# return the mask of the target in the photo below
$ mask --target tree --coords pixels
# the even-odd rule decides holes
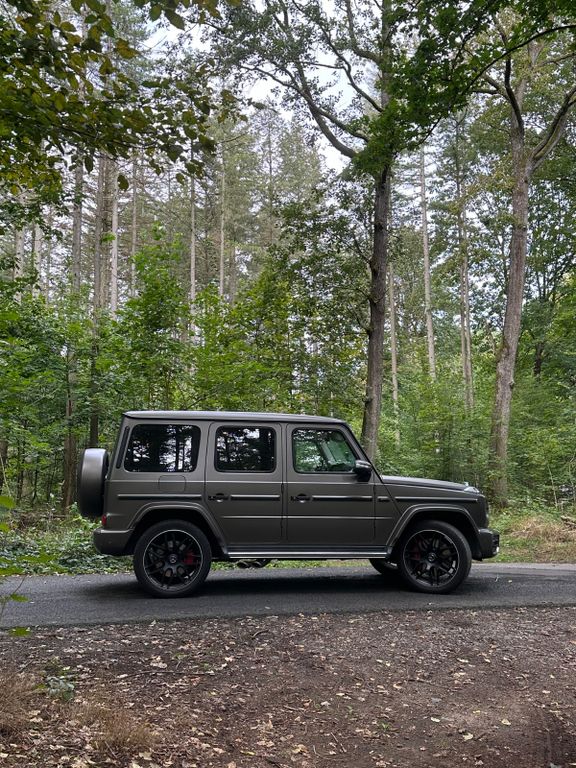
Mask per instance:
[[[552,37],[545,42],[532,42],[516,56],[506,55],[500,72],[487,72],[484,76],[489,94],[505,100],[508,110],[508,128],[511,182],[511,215],[512,219],[506,291],[506,308],[501,342],[497,358],[496,386],[491,431],[493,466],[492,495],[499,504],[506,505],[508,495],[506,462],[514,375],[521,328],[522,307],[525,287],[530,195],[533,176],[554,150],[564,133],[570,114],[576,103],[576,84],[569,68],[573,59],[572,51],[562,44],[562,38]],[[530,90],[542,77],[548,81],[553,71],[558,102],[543,115],[530,102]],[[504,46],[508,48],[508,33],[501,25],[500,34]]]

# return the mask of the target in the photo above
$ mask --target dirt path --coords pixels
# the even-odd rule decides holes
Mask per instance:
[[[7,768],[30,766],[80,768],[91,766],[206,768],[328,767],[351,768],[485,766],[492,768],[543,768],[576,766],[576,608],[483,611],[407,612],[336,616],[261,617],[35,631],[27,637],[0,636],[0,763]]]

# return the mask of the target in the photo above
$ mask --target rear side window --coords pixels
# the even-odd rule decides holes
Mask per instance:
[[[192,425],[151,424],[140,424],[133,428],[130,438],[124,464],[126,470],[134,472],[193,472],[197,465],[200,439],[200,428]]]
[[[216,445],[215,466],[218,471],[227,472],[270,472],[274,471],[276,464],[275,431],[267,427],[235,427],[219,427],[216,433]]]

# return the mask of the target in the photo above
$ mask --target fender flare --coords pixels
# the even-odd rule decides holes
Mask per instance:
[[[442,513],[442,518],[436,518],[449,523],[462,530],[465,536],[470,532],[472,533],[474,540],[469,542],[473,551],[479,547],[478,531],[478,527],[467,509],[457,504],[452,505],[427,503],[428,504],[417,504],[407,509],[398,520],[390,535],[388,543],[392,548],[397,544],[406,530],[416,518],[432,518],[439,513]],[[451,515],[461,521],[465,522],[464,531],[457,523],[449,519]]]
[[[134,519],[132,529],[133,533],[131,541],[135,532],[141,527],[147,517],[155,513],[164,511],[172,513],[172,518],[180,512],[187,513],[185,519],[188,519],[190,514],[199,515],[207,526],[225,556],[227,556],[228,550],[224,536],[213,515],[204,507],[200,504],[182,501],[167,501],[155,501],[144,504],[138,511]]]

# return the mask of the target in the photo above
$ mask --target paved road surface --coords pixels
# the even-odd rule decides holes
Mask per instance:
[[[151,598],[141,591],[132,575],[103,575],[27,577],[23,580],[13,577],[0,584],[0,593],[5,594],[15,590],[28,598],[27,602],[8,602],[0,619],[0,627],[27,626],[76,626],[103,623],[118,623],[189,618],[207,618],[264,615],[373,612],[383,610],[440,610],[446,608],[464,608],[473,609],[507,607],[576,605],[576,565],[475,564],[466,583],[455,594],[433,597],[404,590],[394,573],[384,579],[369,567],[342,567],[212,571],[200,594],[190,598],[163,600]]]

